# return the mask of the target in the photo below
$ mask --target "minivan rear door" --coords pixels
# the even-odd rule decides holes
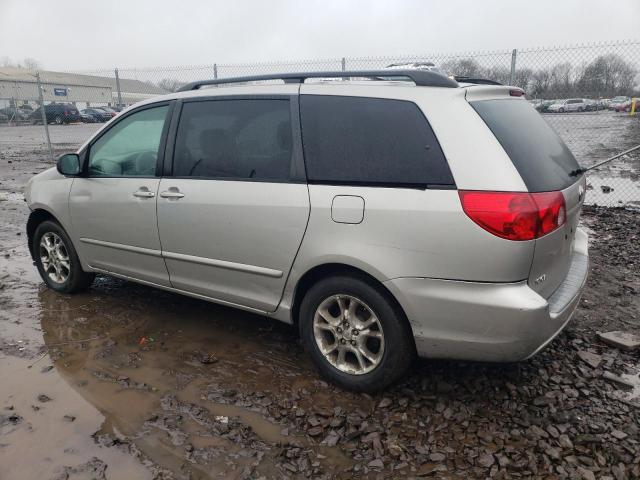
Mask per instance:
[[[163,253],[173,287],[225,303],[262,311],[275,311],[280,300],[285,283],[303,237],[309,216],[309,194],[304,176],[300,140],[296,85],[282,87],[295,91],[296,95],[214,97],[186,99],[182,102],[174,146],[167,147],[173,152],[172,166],[160,182],[157,210],[159,230]]]
[[[529,286],[545,298],[549,298],[567,276],[571,262],[575,235],[585,191],[585,178],[577,172],[579,166],[572,153],[556,133],[530,104],[522,98],[512,98],[505,95],[486,99],[474,100],[467,95],[471,105],[484,121],[500,143],[520,174],[529,192],[562,192],[566,205],[566,223],[552,232],[536,240],[533,260],[529,278]],[[504,91],[508,95],[508,88]]]

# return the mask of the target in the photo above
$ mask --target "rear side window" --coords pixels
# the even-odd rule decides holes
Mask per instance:
[[[573,184],[576,179],[568,174],[580,167],[566,145],[535,109],[526,101],[506,99],[496,99],[470,102],[472,106],[488,126],[509,156],[530,192],[539,192],[561,190]]]
[[[346,184],[416,186],[451,186],[454,181],[443,153],[433,131],[419,108],[413,102],[381,99],[339,96],[302,95],[300,101],[303,139],[307,176],[310,182]]]
[[[285,180],[290,178],[292,159],[292,137],[289,101],[276,99],[240,99],[187,102],[183,105],[176,140],[173,170],[173,175],[179,177],[190,177],[262,180]]]

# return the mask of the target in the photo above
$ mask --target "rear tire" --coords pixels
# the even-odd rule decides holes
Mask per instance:
[[[313,285],[305,295],[300,306],[299,326],[302,343],[322,375],[330,381],[346,389],[365,392],[372,392],[383,389],[401,378],[407,371],[415,356],[415,346],[410,327],[401,309],[384,289],[363,277],[352,275],[325,278]]]
[[[73,244],[64,230],[57,222],[48,220],[43,222],[36,228],[33,239],[32,250],[39,273],[43,280],[49,288],[61,293],[74,293],[85,290],[92,284],[96,274],[84,272]]]

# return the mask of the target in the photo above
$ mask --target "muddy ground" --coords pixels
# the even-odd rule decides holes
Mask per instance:
[[[346,392],[325,383],[317,374],[302,350],[292,328],[268,319],[119,280],[99,276],[89,292],[69,297],[45,289],[28,255],[24,231],[27,213],[21,191],[28,177],[50,166],[27,143],[0,151],[0,479],[261,478],[388,478],[428,476],[438,478],[511,478],[640,479],[640,386],[632,390],[602,377],[607,374],[623,375],[631,385],[640,373],[639,354],[614,349],[598,340],[597,331],[622,330],[640,333],[640,222],[635,211],[587,208],[582,222],[591,230],[591,273],[585,294],[572,323],[546,350],[530,361],[511,366],[447,361],[418,361],[405,381],[375,396]]]

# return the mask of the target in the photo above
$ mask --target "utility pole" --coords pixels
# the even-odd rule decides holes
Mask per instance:
[[[512,52],[511,65],[510,75],[510,79],[509,84],[513,86],[515,85],[515,72],[516,66],[517,50],[513,48]]]
[[[54,157],[52,148],[46,115],[44,102],[43,95],[43,89],[41,83],[39,71],[36,73],[37,85],[39,101],[41,108],[41,113],[42,121],[44,126],[46,138],[50,158],[53,162]]]
[[[116,67],[115,72],[115,76],[117,92],[118,104],[118,108],[122,108],[123,104],[122,105],[122,100],[120,84],[119,75],[118,69]]]

